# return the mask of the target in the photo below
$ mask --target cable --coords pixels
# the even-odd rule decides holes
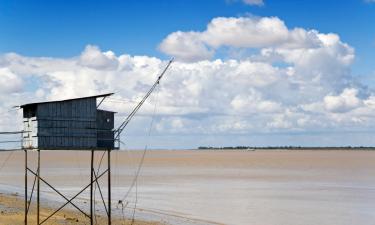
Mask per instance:
[[[118,173],[119,175],[118,160],[118,156],[119,152],[118,154],[119,151],[115,151],[115,165],[114,167],[115,171],[114,175],[115,173],[115,186],[119,186],[119,177]]]
[[[118,99],[114,98],[110,98],[105,101],[109,102],[124,103],[124,104],[133,103],[138,103],[137,101],[131,100]]]
[[[0,135],[5,134],[19,134],[26,133],[26,131],[9,131],[7,132],[0,132]]]
[[[95,183],[94,188],[94,212],[95,224],[97,224],[96,208],[96,189],[97,183]],[[97,171],[96,175],[97,174],[99,174],[100,169],[102,162],[103,159],[105,154],[105,151],[103,151],[103,153],[99,162],[98,168]]]
[[[125,213],[124,211],[127,206],[129,203],[128,201],[124,202],[126,203],[124,204],[123,200],[118,200],[118,202],[116,208],[118,209],[120,205],[121,207],[122,217],[125,222]],[[129,158],[131,162],[134,161],[134,158],[130,152],[127,148],[125,143],[123,141],[119,140],[119,142],[125,147],[123,147],[126,153],[127,153],[127,157]],[[119,179],[117,179],[117,183],[120,187],[120,181],[119,176],[115,176]],[[136,172],[135,171],[134,176],[136,176]],[[116,160],[117,162],[117,159]]]
[[[148,146],[146,145],[140,162],[137,170],[136,175],[132,182],[132,184],[129,189],[127,193],[125,194],[124,198],[121,199],[121,201],[125,200],[125,199],[129,194],[135,183],[135,181],[138,177],[139,173],[143,163],[144,159]],[[156,99],[152,116],[152,120],[151,120],[149,129],[148,133],[148,137],[147,142],[151,134],[152,127],[154,122],[158,100],[160,89],[159,87],[157,90]],[[170,61],[170,62],[164,71],[165,72],[168,67],[172,61]]]
[[[162,72],[158,77],[154,84],[152,86],[143,98],[128,116],[121,124],[117,130],[116,131],[115,136],[115,140],[118,139],[119,139],[120,135],[123,131],[127,125],[138,111],[144,103],[152,93],[157,86],[159,85],[160,81],[172,63],[173,62],[173,58],[172,58]]]
[[[0,168],[0,172],[4,167],[5,165],[13,154],[14,152],[15,151],[11,151],[8,155],[7,157],[3,162]]]
[[[0,152],[5,152],[18,151],[24,151],[24,149],[0,149]]]
[[[143,164],[144,159],[147,151],[147,148],[144,149],[146,150],[144,150],[140,161],[136,172],[131,184],[131,185],[128,190],[124,196],[121,200],[122,201],[123,201],[127,198],[130,193],[132,189],[135,185],[136,181],[138,178],[141,168]]]
[[[82,168],[81,164],[79,160],[80,157],[79,156],[78,151],[75,151],[75,155],[76,155],[75,159],[76,163],[79,173],[79,175],[82,182],[84,180],[84,176],[82,172]]]
[[[16,140],[18,141],[12,140],[8,140],[4,141],[0,141],[0,144],[7,143],[18,143],[23,141],[21,140]]]
[[[135,195],[136,195],[132,217],[132,225],[134,222],[135,213],[136,209],[138,200],[138,185],[137,183],[140,172],[143,165],[144,161],[148,148],[148,144],[146,144],[140,161],[135,175],[130,187],[122,199],[118,201],[118,205],[121,205],[122,207],[122,213],[124,211],[124,207],[123,203],[125,199],[126,199],[133,188],[135,185],[135,191],[136,191]],[[152,129],[155,119],[156,112],[159,94],[160,89],[157,89],[156,99],[154,107],[153,113],[148,132],[148,134],[146,143],[148,143],[150,138]],[[124,219],[124,214],[123,217]]]
[[[138,183],[136,180],[135,188],[136,192],[135,190],[135,200],[133,212],[132,217],[131,225],[133,225],[133,224],[135,220],[135,214],[137,205],[138,197]]]
[[[0,115],[5,115],[9,113],[15,111],[17,111],[21,108],[14,108],[16,109],[11,109],[7,111],[3,112],[0,113]]]
[[[13,148],[17,148],[19,147],[21,148],[23,140],[19,138],[18,134],[22,134],[26,132],[23,131],[4,131],[0,132],[1,137],[0,144],[5,144],[5,146],[1,146],[4,148],[4,151],[7,147],[7,150],[16,150]],[[14,137],[14,135],[17,135],[17,137]],[[0,150],[1,151],[3,151],[3,149]],[[6,136],[8,137],[3,137]],[[10,136],[12,137],[9,137]]]

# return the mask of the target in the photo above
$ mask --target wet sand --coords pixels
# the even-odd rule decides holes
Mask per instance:
[[[148,151],[137,185],[137,195],[134,187],[125,200],[127,217],[131,216],[135,205],[137,219],[173,224],[226,224],[245,225],[249,224],[260,225],[338,225],[375,224],[375,155],[375,151],[339,150],[293,150],[225,151],[199,150],[169,151]],[[66,194],[72,196],[78,191],[80,186],[87,184],[89,173],[89,152],[66,152],[43,152],[42,157],[42,175]],[[142,154],[141,151],[112,152],[113,188],[113,207],[115,216],[121,216],[121,208],[117,203],[129,190]],[[12,159],[0,173],[0,188],[22,193],[23,185],[23,152],[13,154]],[[57,201],[56,195],[44,185],[42,195],[45,202]],[[77,202],[87,201],[88,193],[84,193]],[[102,155],[98,152],[95,157],[97,166]],[[29,159],[35,158],[36,154],[32,152]],[[30,163],[30,167],[35,168],[35,163]],[[33,184],[31,177],[29,187]],[[102,169],[107,166],[103,162]]]
[[[12,193],[12,195],[0,193],[0,225],[24,225],[24,200],[17,195]],[[68,225],[72,224],[77,225],[85,225],[89,223],[89,219],[81,214],[74,211],[65,209],[55,215],[45,222],[44,224],[49,225],[61,225]],[[136,220],[136,221],[128,220],[121,220],[117,218],[112,220],[112,224],[117,225],[161,225],[161,223],[155,222],[149,222]],[[36,205],[32,203],[28,216],[28,224],[36,224]],[[40,210],[40,214],[41,218],[45,218],[49,215],[55,211],[49,207],[42,207]],[[107,224],[107,220],[103,216],[99,216],[95,219],[97,224]]]

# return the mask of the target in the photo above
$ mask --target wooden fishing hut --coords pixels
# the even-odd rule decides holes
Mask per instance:
[[[108,224],[111,224],[111,179],[110,156],[111,150],[116,149],[115,144],[114,116],[115,112],[102,110],[98,109],[103,100],[114,93],[107,94],[55,101],[31,103],[19,106],[23,109],[23,128],[22,147],[25,153],[25,225],[27,225],[28,219],[28,214],[35,185],[34,181],[29,200],[28,197],[28,174],[35,176],[37,197],[37,224],[39,225],[44,223],[68,204],[70,204],[90,219],[90,224],[93,224],[93,185],[97,184],[101,193],[98,179],[107,173],[108,180],[108,198],[106,204],[102,194],[101,195],[108,219]],[[41,176],[40,166],[41,162],[40,157],[41,151],[50,150],[56,151],[61,150],[86,150],[91,151],[91,171],[90,181],[88,178],[88,185],[84,188],[72,198],[67,198]],[[66,203],[50,215],[42,219],[39,212],[40,204],[40,181],[49,187],[66,200]],[[107,151],[108,168],[102,174],[96,174],[94,167],[94,155],[95,151]],[[87,213],[78,206],[72,202],[72,201],[88,188],[90,188],[90,212]],[[38,155],[36,172],[28,167],[28,162],[27,153],[30,151],[37,151]],[[97,102],[98,97],[102,100]]]

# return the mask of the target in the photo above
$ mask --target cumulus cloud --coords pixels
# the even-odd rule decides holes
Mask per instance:
[[[238,1],[243,3],[247,5],[256,6],[262,6],[264,5],[264,1],[262,0],[225,0],[230,3],[231,2],[238,2]]]
[[[258,5],[259,6],[264,5],[264,1],[262,0],[243,0],[244,3],[250,5]]]
[[[340,39],[340,35],[299,28],[288,28],[282,20],[273,17],[257,18],[217,18],[211,21],[204,32],[173,32],[159,45],[160,49],[184,60],[176,61],[166,75],[159,90],[146,102],[132,128],[134,134],[139,134],[147,127],[157,98],[158,106],[155,126],[159,135],[228,134],[247,134],[255,132],[270,133],[274,132],[354,129],[371,128],[375,123],[375,94],[362,85],[357,83],[351,74],[351,68],[355,55],[354,49]],[[78,57],[65,58],[28,57],[11,53],[0,56],[0,100],[0,111],[12,117],[7,111],[12,105],[5,100],[11,97],[14,104],[44,100],[61,99],[116,91],[116,96],[107,100],[102,107],[119,112],[118,119],[124,118],[148,89],[167,62],[154,57],[123,54],[117,55],[110,51],[102,51],[98,46],[88,45]],[[224,46],[239,48],[249,48],[258,50],[250,55],[239,59],[211,59],[216,50]],[[1,123],[2,127],[13,127],[17,121],[10,121]]]
[[[247,115],[251,113],[270,113],[281,112],[282,108],[281,104],[273,101],[267,100],[262,99],[262,98],[259,93],[253,90],[247,95],[241,95],[241,94],[234,97],[230,103],[231,106],[235,112],[241,112],[247,114]]]
[[[283,21],[275,17],[253,18],[244,17],[236,18],[232,17],[230,18],[220,17],[218,18],[214,18],[208,25],[206,30],[200,34],[202,39],[206,44],[215,48],[223,46],[244,47],[251,47],[256,48],[275,45],[285,42],[288,37],[288,30]]]
[[[341,86],[345,87],[350,80],[347,64],[339,58],[345,57],[340,54],[333,54],[331,49],[317,53],[311,52],[312,56],[302,60],[295,60],[294,66],[279,67],[267,62],[252,61],[251,59],[202,61],[191,63],[175,62],[163,81],[157,95],[159,100],[158,115],[162,118],[157,124],[158,131],[165,133],[180,133],[250,132],[256,130],[269,131],[283,129],[306,129],[310,126],[320,126],[318,121],[322,122],[331,120],[330,113],[339,113],[344,114],[357,108],[371,105],[370,98],[361,100],[356,88],[346,88],[338,95],[333,95]],[[38,85],[32,90],[24,90],[16,100],[19,104],[32,101],[59,99],[109,92],[116,92],[115,99],[110,99],[102,106],[119,112],[119,117],[123,118],[142,97],[156,78],[157,73],[165,66],[166,62],[154,57],[122,55],[112,58],[119,64],[103,67],[103,61],[94,61],[101,66],[82,64],[82,57],[66,59],[40,58],[28,57],[12,54],[2,56],[2,71],[11,71],[16,79],[27,76],[26,80],[38,80]],[[153,112],[154,95],[139,114],[146,118]],[[323,63],[333,63],[333,69]],[[86,54],[88,48],[94,48],[90,45],[81,55]],[[314,65],[304,61],[309,59]],[[99,56],[105,53],[100,51],[97,55]],[[321,113],[327,114],[321,119]],[[95,52],[100,48],[94,47]],[[319,58],[324,61],[318,63]],[[349,50],[346,54],[352,54]]]
[[[0,92],[4,94],[9,94],[15,92],[19,92],[23,90],[24,83],[21,77],[18,76],[14,73],[8,68],[0,68]]]
[[[324,99],[324,103],[325,107],[328,111],[335,112],[346,112],[359,107],[362,103],[362,100],[358,98],[358,90],[357,90],[353,88],[347,88],[349,89],[344,89],[342,93],[341,94],[337,96],[327,95]]]
[[[179,59],[183,59],[186,61],[192,61],[208,59],[213,56],[213,51],[211,50],[203,43],[199,34],[194,32],[184,32],[178,31],[171,34],[160,44],[159,49],[164,52],[168,53],[170,55],[174,56]]]
[[[160,50],[167,54],[174,56],[178,59],[186,61],[197,61],[206,59],[210,59],[213,55],[215,49],[223,46],[244,47],[257,47],[272,46],[286,42],[288,38],[288,30],[283,21],[275,17],[253,18],[242,17],[238,18],[230,17],[231,18],[219,17],[213,19],[208,25],[206,30],[202,32],[184,32],[180,31],[169,34],[160,44]]]
[[[217,50],[223,47],[238,48],[236,49],[247,48],[257,49],[264,48],[272,48],[279,51],[288,51],[295,50],[296,54],[303,52],[305,50],[315,50],[327,47],[335,48],[345,44],[341,42],[339,36],[335,34],[322,34],[315,30],[306,30],[302,28],[297,28],[289,29],[282,20],[276,17],[223,17],[213,18],[207,26],[206,30],[202,31],[193,31],[185,32],[179,31],[169,34],[160,44],[159,49],[166,54],[171,55],[182,61],[190,61],[208,60],[212,58]],[[347,56],[348,58],[342,60],[350,60],[352,56]],[[340,54],[340,50],[333,53]],[[342,46],[349,49],[349,46]],[[296,57],[300,57],[301,53]]]
[[[82,53],[78,62],[81,65],[96,69],[116,69],[118,65],[118,61],[115,55],[112,51],[102,52],[101,51],[97,46],[88,45]]]

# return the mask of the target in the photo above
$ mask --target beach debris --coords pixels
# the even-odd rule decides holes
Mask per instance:
[[[78,218],[67,217],[66,219],[65,217],[65,220],[70,221],[79,222]]]

